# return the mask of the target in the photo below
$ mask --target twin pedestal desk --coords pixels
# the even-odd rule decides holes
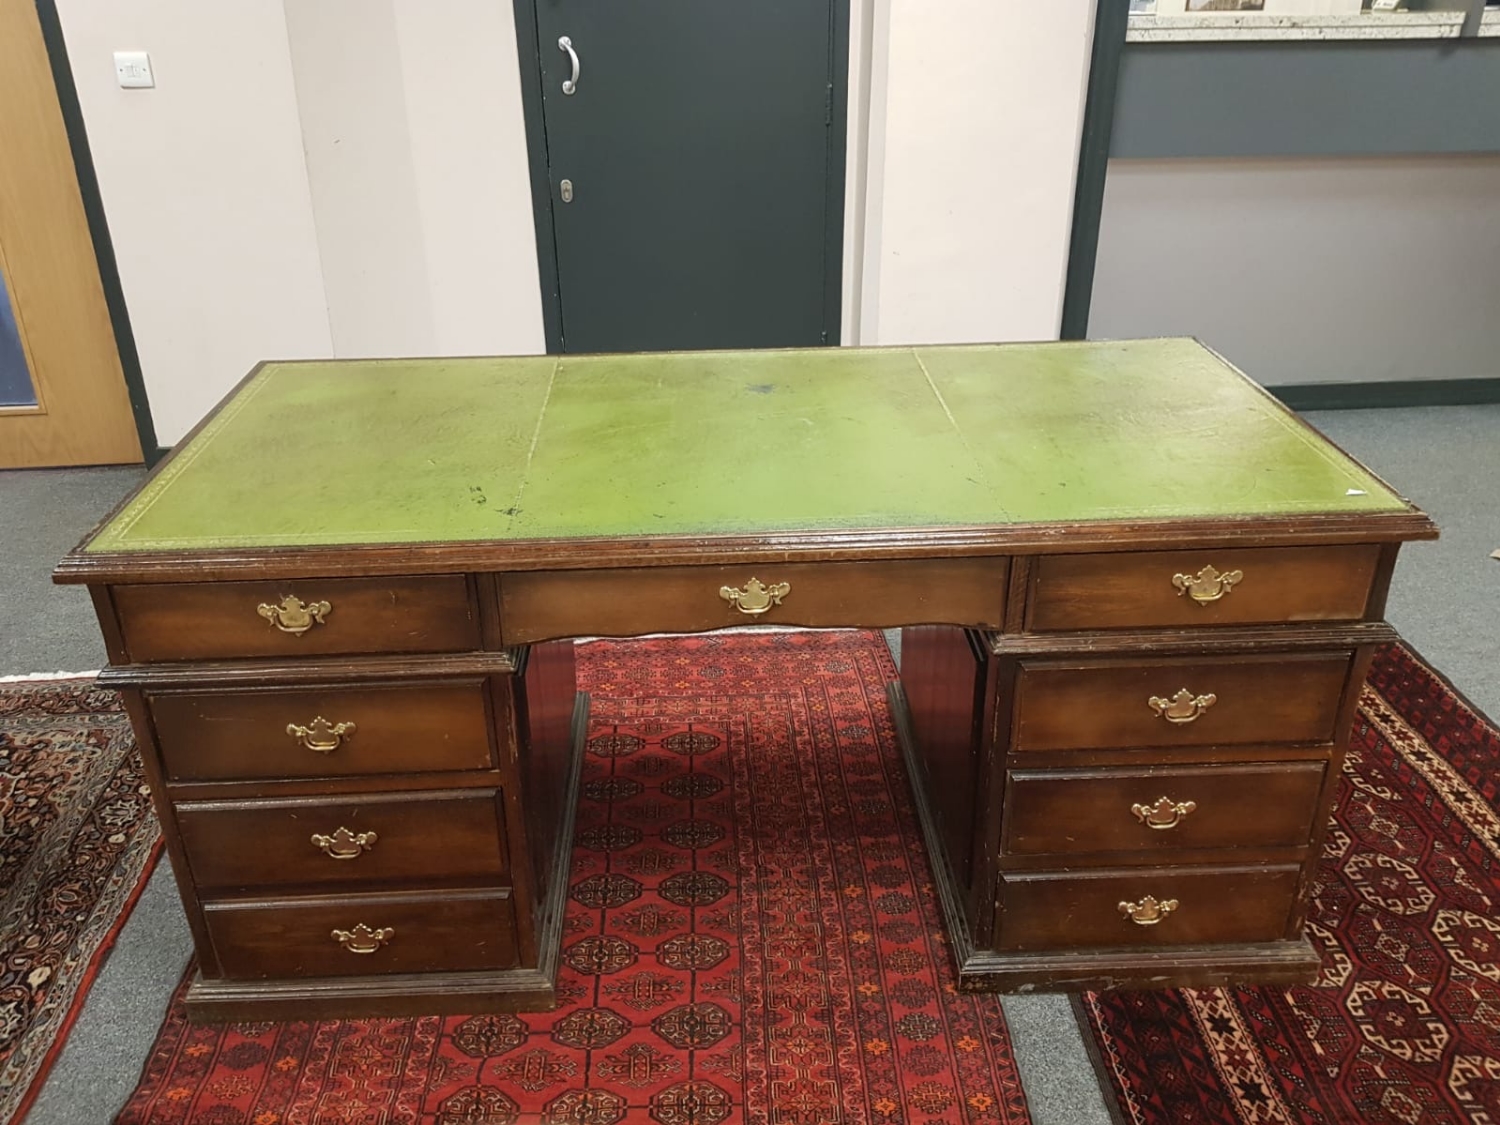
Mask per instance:
[[[1106,343],[572,357],[262,364],[56,571],[56,580],[89,584],[111,657],[101,682],[124,690],[202,969],[187,997],[195,1019],[262,1019],[545,1008],[553,1003],[587,700],[575,691],[572,637],[712,630],[742,624],[903,628],[901,680],[889,692],[963,988],[1145,987],[1312,979],[1319,957],[1302,935],[1305,908],[1355,705],[1373,645],[1393,639],[1381,613],[1400,542],[1436,534],[1428,519],[1200,344],[1162,340]]]

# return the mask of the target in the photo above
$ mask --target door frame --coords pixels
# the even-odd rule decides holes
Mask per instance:
[[[71,69],[56,0],[35,0],[35,5],[74,169],[75,175],[129,401],[145,464],[151,468],[167,451],[159,445],[97,179],[80,104]]]
[[[560,354],[563,349],[562,314],[553,207],[543,109],[543,84],[536,0],[513,0],[514,14],[540,285],[544,334],[547,354]],[[847,157],[848,85],[850,42],[850,0],[829,0],[831,23],[830,47],[829,136],[826,173],[824,261],[825,280],[822,315],[824,343],[834,347],[841,342],[845,189]]]

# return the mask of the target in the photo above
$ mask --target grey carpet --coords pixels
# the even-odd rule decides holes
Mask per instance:
[[[1319,413],[1310,420],[1432,514],[1443,530],[1441,541],[1405,548],[1392,589],[1387,617],[1418,649],[1490,715],[1500,714],[1500,679],[1496,639],[1500,634],[1500,563],[1488,557],[1500,544],[1500,406]],[[141,476],[138,469],[0,472],[0,570],[10,579],[9,596],[0,606],[0,674],[99,667],[104,658],[88,599],[79,589],[51,587],[48,577],[53,563]],[[132,1089],[190,945],[165,868],[157,874],[124,931],[27,1125],[66,1125],[106,1121]],[[1021,1071],[1037,1125],[1104,1125],[1109,1122],[1066,997],[1037,995],[1005,999]]]

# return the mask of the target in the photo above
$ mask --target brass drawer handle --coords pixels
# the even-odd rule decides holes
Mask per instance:
[[[1196,721],[1211,707],[1217,702],[1216,694],[1210,693],[1194,696],[1188,689],[1182,688],[1170,699],[1154,696],[1148,698],[1148,704],[1158,716],[1173,724],[1188,724]]]
[[[286,726],[286,733],[297,740],[304,748],[315,752],[327,754],[339,748],[345,737],[354,734],[357,726],[352,722],[331,723],[322,716],[317,716],[308,726],[290,723]]]
[[[723,585],[719,592],[720,596],[741,613],[750,616],[756,616],[768,612],[773,606],[781,604],[783,598],[790,593],[790,583],[782,582],[768,586],[753,576],[742,589]]]
[[[331,612],[331,603],[325,600],[306,603],[293,595],[285,595],[278,606],[261,602],[256,611],[279,631],[294,635],[300,635],[312,628],[314,624],[323,624],[327,614]]]
[[[383,927],[375,930],[361,922],[350,930],[331,930],[331,937],[346,950],[355,954],[373,954],[389,942],[395,933],[393,927]]]
[[[336,860],[349,860],[357,858],[377,842],[378,836],[373,830],[356,834],[341,825],[332,835],[314,834],[310,838],[312,845],[318,848],[327,856]]]
[[[1180,573],[1173,575],[1172,582],[1180,596],[1186,594],[1197,604],[1208,604],[1219,600],[1229,593],[1243,578],[1243,570],[1220,572],[1211,564],[1202,568],[1196,576]]]
[[[1178,909],[1179,903],[1176,899],[1159,900],[1148,894],[1138,903],[1122,901],[1118,904],[1118,910],[1133,923],[1142,926],[1152,926],[1158,924],[1169,914]]]
[[[1173,802],[1169,797],[1162,795],[1153,805],[1132,804],[1131,811],[1146,827],[1156,830],[1167,830],[1175,827],[1198,807],[1194,801]]]

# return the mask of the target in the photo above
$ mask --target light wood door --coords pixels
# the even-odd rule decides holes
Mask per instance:
[[[140,462],[142,453],[34,0],[0,0],[0,231],[0,462],[0,468]]]

